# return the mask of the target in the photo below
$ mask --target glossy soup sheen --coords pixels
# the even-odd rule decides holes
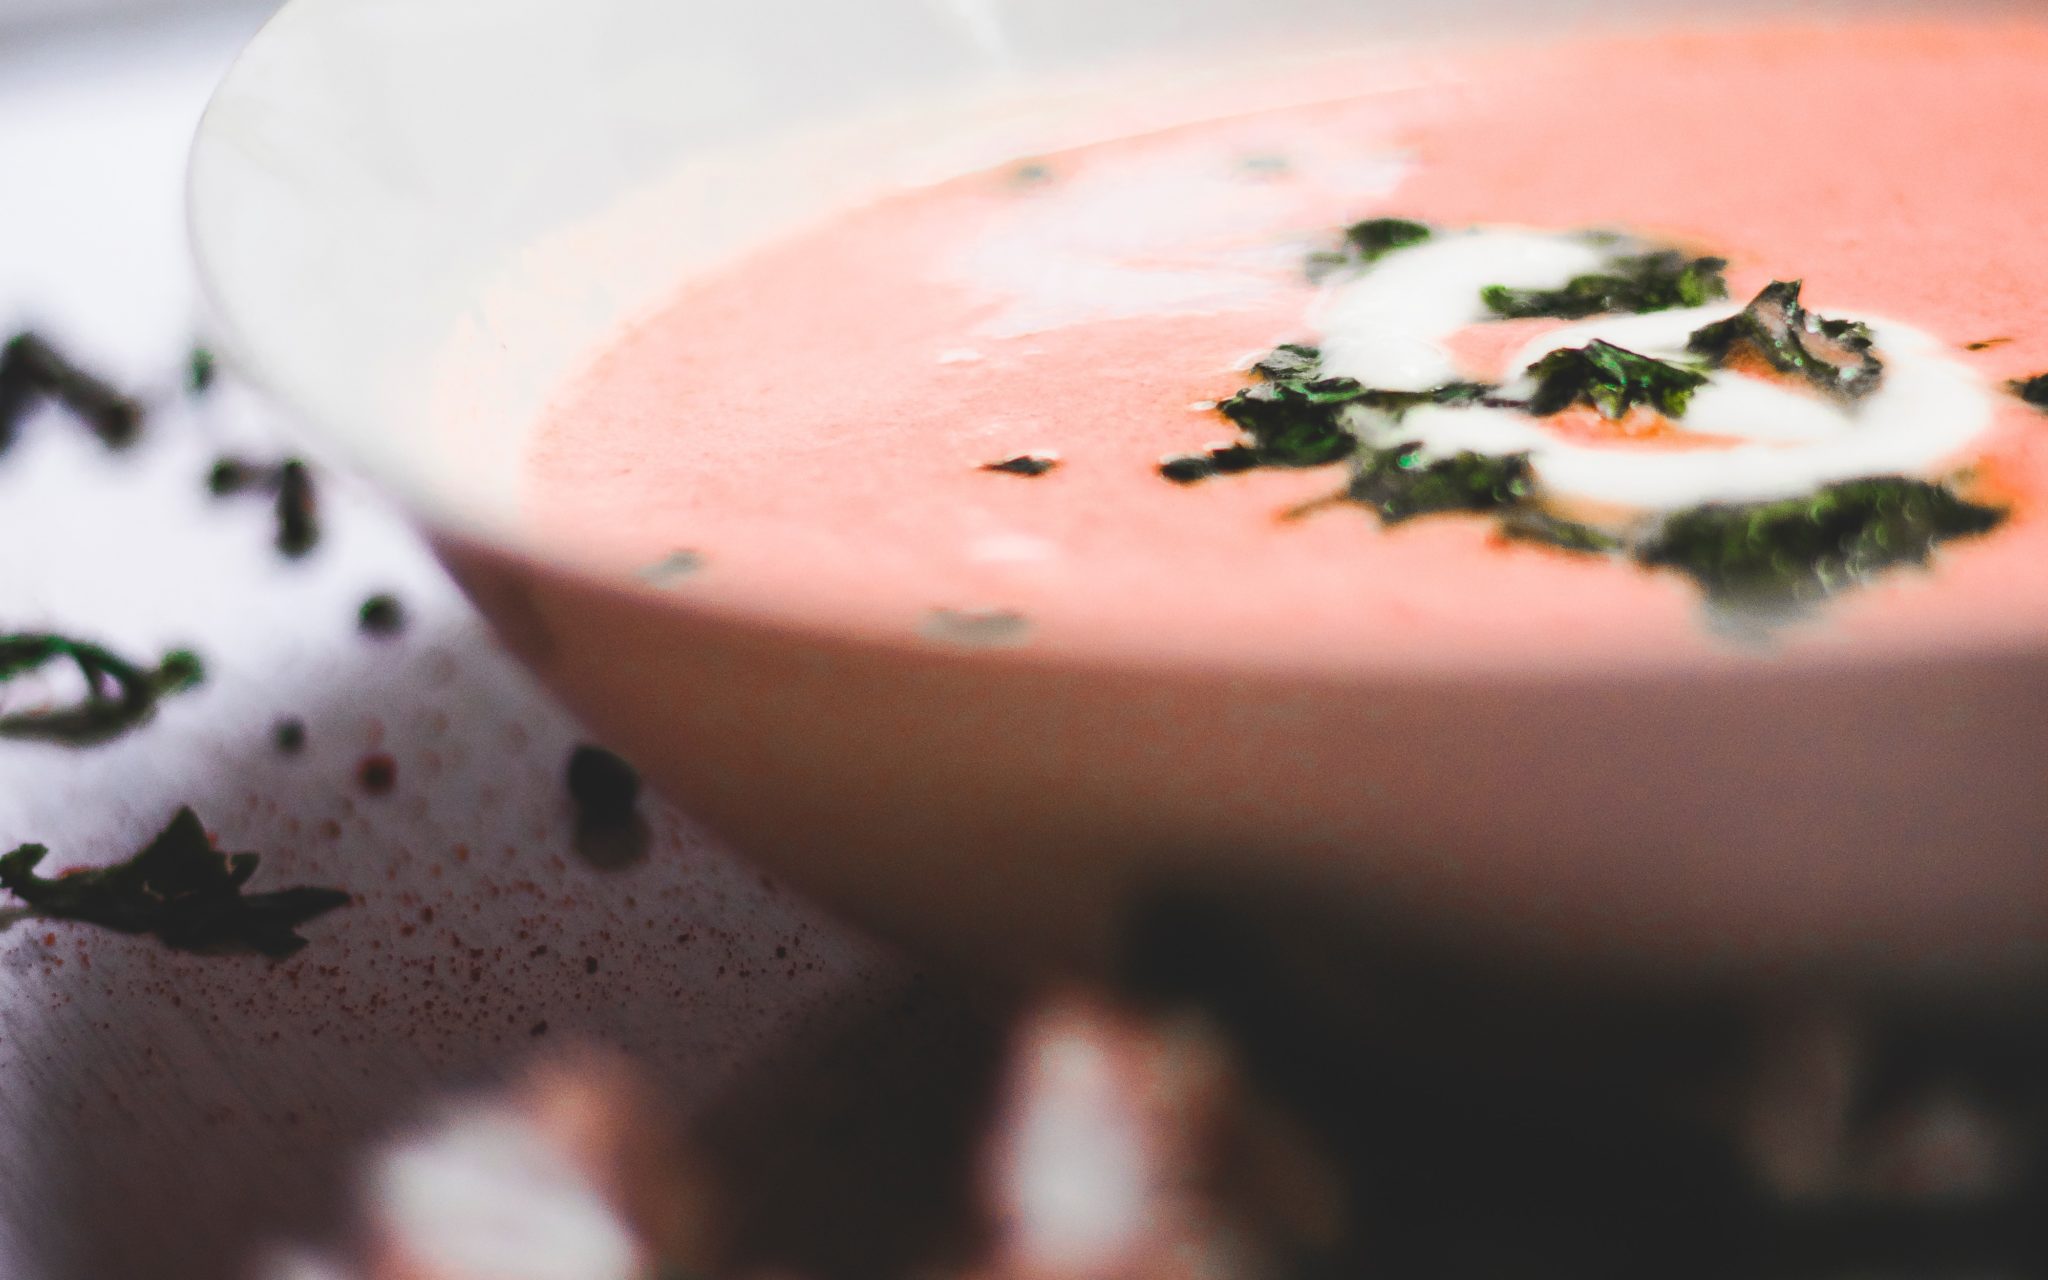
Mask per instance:
[[[2007,381],[2048,371],[2048,132],[2048,24],[1960,21],[1744,28],[1386,59],[1314,105],[1199,122],[884,196],[677,289],[672,305],[629,331],[553,404],[530,461],[528,511],[547,539],[705,601],[916,642],[1330,664],[1699,660],[2039,634],[2048,629],[2047,416],[2007,391]],[[1282,516],[1345,485],[1345,467],[1269,468],[1179,486],[1160,476],[1161,459],[1233,441],[1238,431],[1212,407],[1250,383],[1251,356],[1313,337],[1324,295],[1303,264],[1351,223],[1384,216],[1444,228],[1608,229],[1726,259],[1730,309],[1773,280],[1800,280],[1814,312],[1909,324],[1982,389],[1987,426],[1926,473],[2008,516],[1995,531],[1943,544],[1928,567],[1895,568],[1740,638],[1686,575],[1504,540],[1495,519],[1452,513],[1387,525],[1357,504]],[[1564,322],[1525,320],[1467,326],[1445,344],[1469,372],[1502,381],[1510,355]],[[1037,477],[983,469],[1022,454],[1058,459]]]

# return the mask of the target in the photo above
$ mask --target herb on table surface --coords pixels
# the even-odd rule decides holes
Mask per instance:
[[[49,709],[28,710],[0,715],[0,738],[28,739],[81,747],[105,743],[149,721],[164,697],[198,686],[204,678],[203,665],[194,654],[181,650],[168,653],[154,669],[144,669],[101,646],[51,634],[27,633],[0,636],[0,684],[22,678],[60,662],[71,662],[84,682],[85,691],[75,704]]]
[[[1694,578],[1714,599],[1729,603],[1784,605],[1822,598],[1898,565],[1924,563],[1941,542],[1988,533],[2004,520],[2006,512],[1969,502],[1942,485],[1903,477],[1880,477],[1839,483],[1802,497],[1752,504],[1711,504],[1675,514],[1636,553],[1642,564],[1674,568]]]
[[[135,441],[145,413],[142,405],[64,354],[34,331],[23,331],[0,346],[0,449],[9,444],[16,424],[37,396],[46,397],[69,411],[110,448],[123,448]]]
[[[1035,478],[1046,474],[1060,466],[1059,457],[1050,454],[1038,453],[1020,455],[998,461],[993,461],[982,464],[979,469],[988,472]]]
[[[1339,271],[1373,265],[1395,252],[1427,242],[1435,233],[1428,224],[1400,218],[1379,218],[1359,222],[1345,228],[1342,249],[1316,251],[1308,257],[1308,271],[1311,281],[1319,283]]]
[[[1707,375],[1695,369],[1637,353],[1603,341],[1595,341],[1584,347],[1552,351],[1529,370],[1538,384],[1528,403],[1529,413],[1548,417],[1580,404],[1593,406],[1609,420],[1621,419],[1637,406],[1646,406],[1671,419],[1682,417],[1695,391],[1708,382]]]
[[[2009,390],[2021,400],[2039,409],[2048,411],[2048,372],[2029,378],[2014,380],[2008,384]]]
[[[1660,250],[1613,259],[1602,271],[1576,277],[1559,289],[1521,289],[1498,285],[1482,289],[1481,300],[1495,317],[1506,319],[1558,318],[1581,319],[1601,314],[1622,313],[1637,314],[1700,306],[1726,297],[1725,258],[1691,257],[1678,250]]]
[[[0,857],[0,884],[41,917],[83,922],[134,935],[152,935],[174,950],[205,953],[251,952],[277,959],[288,957],[308,944],[296,931],[310,921],[349,903],[350,894],[336,889],[300,888],[253,894],[243,892],[259,865],[259,856],[248,852],[228,855],[216,851],[193,810],[184,807],[161,834],[131,860],[113,867],[77,870],[48,880],[35,873],[49,852],[41,845],[26,845]]]
[[[1844,399],[1856,399],[1874,392],[1882,382],[1883,364],[1874,352],[1874,337],[1865,323],[1817,317],[1801,305],[1802,283],[1781,281],[1768,285],[1739,315],[1704,327],[1691,336],[1688,349],[1720,364],[1742,348],[1749,348],[1779,372],[1798,375],[1821,390]]]

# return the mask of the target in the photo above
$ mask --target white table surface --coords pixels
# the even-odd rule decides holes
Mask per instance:
[[[368,496],[331,483],[322,495],[326,542],[301,565],[275,556],[265,504],[209,500],[202,477],[224,447],[272,452],[267,414],[232,394],[200,410],[180,403],[175,387],[195,308],[182,250],[179,189],[184,147],[208,88],[259,14],[232,9],[139,21],[94,36],[0,34],[0,329],[33,322],[160,405],[142,445],[118,457],[54,413],[35,417],[0,464],[0,630],[51,629],[88,634],[140,655],[189,644],[207,658],[212,678],[131,738],[92,751],[0,742],[0,851],[31,840],[52,846],[50,869],[123,858],[188,802],[228,848],[263,854],[257,887],[336,884],[359,895],[359,904],[308,926],[313,945],[291,961],[191,957],[84,926],[31,922],[0,932],[0,1278],[238,1276],[252,1245],[333,1231],[354,1151],[437,1089],[486,1076],[545,1037],[592,1037],[639,1052],[686,1101],[704,1097],[794,1030],[891,1001],[902,978],[895,960],[778,890],[673,813],[655,808],[655,853],[635,870],[601,875],[572,858],[561,768],[578,730],[508,663],[406,527]],[[412,620],[402,637],[373,642],[353,626],[358,603],[380,589],[400,594]],[[357,760],[375,749],[397,758],[398,789],[372,799],[354,781]],[[295,759],[274,752],[269,729],[285,715],[307,721],[311,747]]]

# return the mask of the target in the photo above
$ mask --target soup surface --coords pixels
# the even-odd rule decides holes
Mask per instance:
[[[1961,20],[1696,31],[1382,58],[1306,105],[1219,117],[893,192],[679,285],[669,306],[634,326],[553,402],[528,464],[528,509],[546,538],[705,602],[926,643],[1358,664],[1754,660],[1757,654],[2018,639],[2048,633],[2048,411],[2048,275],[2048,135],[2023,123],[2048,119],[2048,24]]]

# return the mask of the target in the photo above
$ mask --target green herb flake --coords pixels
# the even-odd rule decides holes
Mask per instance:
[[[2014,380],[2008,384],[2009,390],[2021,400],[2043,411],[2048,411],[2048,372],[2029,378]]]
[[[83,922],[131,935],[152,935],[173,950],[212,954],[245,952],[282,960],[308,945],[297,929],[316,918],[350,903],[351,895],[336,889],[296,888],[257,894],[243,892],[258,868],[259,856],[249,853],[225,855],[214,849],[194,811],[184,807],[161,834],[129,861],[112,867],[74,871],[49,880],[35,873],[49,853],[42,845],[25,845],[0,858],[0,884],[39,917]]]
[[[1820,318],[1801,305],[1802,282],[1781,280],[1766,287],[1740,314],[1697,330],[1689,339],[1689,350],[1720,364],[1747,346],[1777,371],[1802,377],[1818,389],[1840,398],[1854,400],[1874,392],[1882,382],[1883,366],[1874,350],[1875,340],[1868,326],[1859,322]]]
[[[1506,319],[1556,318],[1577,319],[1612,313],[1638,314],[1701,306],[1728,296],[1725,278],[1726,259],[1715,257],[1691,257],[1677,250],[1662,250],[1616,258],[1603,271],[1576,277],[1559,289],[1518,289],[1494,284],[1482,290],[1482,302],[1496,317]]]
[[[102,745],[151,720],[163,698],[196,687],[204,680],[204,666],[194,654],[181,650],[168,653],[155,669],[145,669],[100,646],[52,634],[31,633],[0,636],[0,684],[19,679],[57,663],[69,661],[83,680],[86,690],[74,704],[50,709],[29,710],[0,715],[0,738],[34,740],[76,747]]]
[[[1966,501],[1943,485],[1893,475],[1834,484],[1809,496],[1755,504],[1713,504],[1674,514],[1636,554],[1643,564],[1677,569],[1693,577],[1716,601],[1769,607],[1806,603],[1862,583],[1895,566],[1926,563],[1935,547],[1949,540],[1986,534],[2005,520],[2006,512]]]
[[[1618,421],[1639,405],[1650,408],[1670,419],[1682,418],[1694,393],[1709,380],[1705,374],[1685,366],[1636,353],[1603,341],[1595,341],[1585,347],[1553,351],[1529,370],[1538,383],[1528,405],[1529,413],[1548,417],[1580,404],[1596,407],[1605,418]]]
[[[1486,512],[1514,506],[1528,500],[1536,483],[1526,453],[1498,457],[1467,452],[1432,461],[1426,458],[1420,445],[1413,443],[1374,452],[1359,463],[1347,491],[1348,500],[1373,508],[1388,525],[1427,515],[1449,512]]]

